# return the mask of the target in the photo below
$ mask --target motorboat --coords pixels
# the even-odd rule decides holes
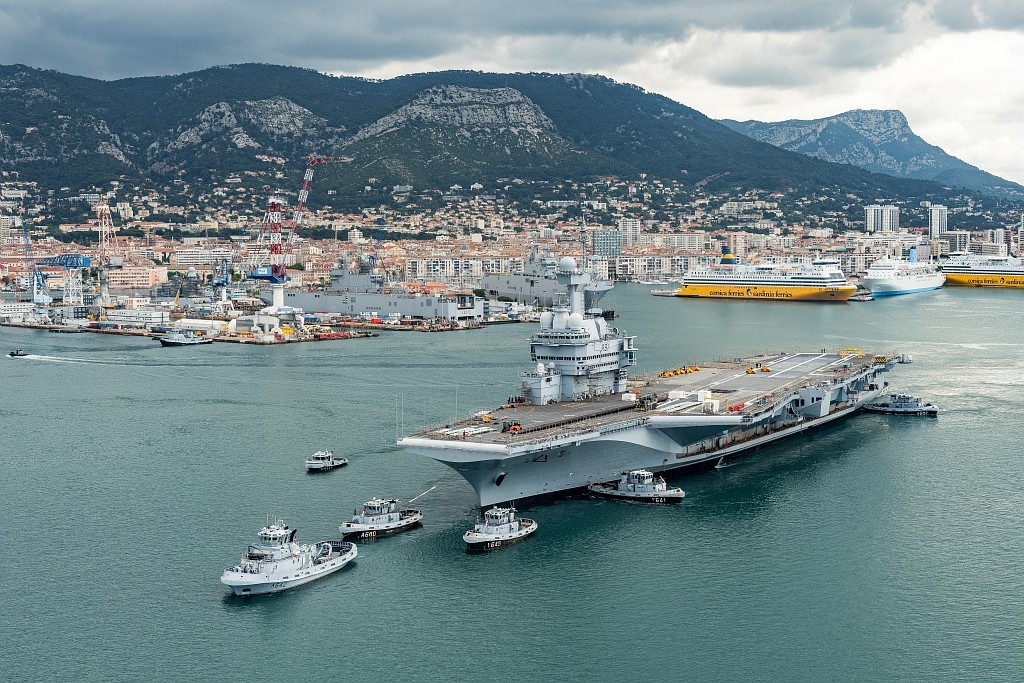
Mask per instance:
[[[318,451],[305,461],[305,466],[308,472],[323,472],[347,465],[349,461],[345,458],[335,458],[332,451]]]

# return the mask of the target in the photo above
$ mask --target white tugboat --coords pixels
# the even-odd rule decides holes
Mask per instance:
[[[503,547],[519,541],[536,531],[538,525],[534,520],[523,518],[517,518],[515,508],[511,507],[505,508],[495,507],[484,512],[484,521],[474,526],[473,530],[466,532],[463,537],[469,550],[487,550]]]
[[[933,404],[924,402],[922,398],[916,398],[903,394],[894,394],[889,397],[889,402],[879,403],[871,403],[864,405],[864,410],[870,412],[890,414],[917,415],[936,417],[939,409]]]
[[[398,499],[383,499],[375,498],[366,502],[361,509],[357,508],[353,511],[353,517],[351,521],[342,523],[339,527],[344,539],[371,538],[388,535],[413,528],[421,522],[423,515],[421,511],[413,509],[400,509]]]
[[[663,477],[657,476],[647,470],[640,469],[623,472],[618,482],[600,483],[590,483],[587,488],[590,492],[597,495],[618,499],[652,503],[681,503],[685,495],[684,491],[677,487],[669,487]]]
[[[308,472],[323,472],[347,465],[349,461],[345,458],[334,458],[333,451],[318,451],[309,459],[305,461],[305,466]]]
[[[239,565],[226,569],[221,578],[221,582],[230,587],[235,595],[253,595],[277,592],[301,585],[328,575],[340,569],[357,556],[356,544],[340,541],[326,541],[303,545],[295,543],[297,530],[290,528],[280,519],[271,524],[260,529],[258,543],[249,546]]]

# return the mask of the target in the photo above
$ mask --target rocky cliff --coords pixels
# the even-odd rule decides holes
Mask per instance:
[[[914,133],[903,113],[896,110],[854,110],[826,118],[811,120],[790,120],[772,123],[751,120],[745,121],[721,120],[723,124],[754,139],[831,162],[849,164],[874,172],[903,177],[931,180],[990,194],[1018,199],[1024,198],[1024,187],[993,175],[950,155],[940,148],[930,144]]]

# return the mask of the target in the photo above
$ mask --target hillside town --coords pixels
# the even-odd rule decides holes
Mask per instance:
[[[0,279],[4,292],[0,315],[10,320],[31,310],[33,282],[60,302],[70,279],[79,278],[60,256],[77,255],[92,265],[81,269],[81,297],[70,302],[86,308],[101,290],[96,265],[116,259],[104,282],[117,305],[126,309],[163,308],[183,295],[195,297],[218,279],[235,293],[252,288],[247,276],[276,257],[288,274],[280,280],[285,290],[317,291],[332,288],[331,271],[368,261],[389,285],[429,294],[475,293],[483,298],[482,281],[486,275],[520,273],[535,246],[555,255],[588,255],[598,278],[614,281],[671,282],[694,268],[715,265],[724,251],[744,262],[770,264],[809,262],[824,256],[835,260],[846,276],[857,276],[883,256],[906,257],[913,249],[918,260],[938,260],[952,253],[968,252],[998,256],[1019,254],[1024,230],[1021,211],[967,194],[953,207],[924,202],[914,206],[826,192],[808,197],[753,191],[716,195],[649,178],[540,183],[512,179],[491,189],[477,183],[428,191],[369,179],[361,194],[362,210],[342,212],[329,207],[336,191],[303,185],[298,191],[271,191],[262,178],[228,177],[198,189],[178,178],[161,189],[126,186],[115,180],[102,189],[42,188],[9,171],[0,186]],[[307,210],[305,198],[324,195]],[[282,185],[289,181],[280,173],[270,181]]]

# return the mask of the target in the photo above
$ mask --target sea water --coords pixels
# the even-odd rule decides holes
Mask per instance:
[[[573,497],[521,509],[540,524],[538,533],[516,546],[482,555],[468,554],[460,538],[479,513],[472,489],[447,466],[395,449],[396,436],[500,404],[518,390],[518,370],[529,368],[529,323],[439,334],[388,332],[377,338],[268,347],[225,344],[163,349],[153,340],[105,335],[59,335],[9,328],[0,329],[0,349],[26,348],[30,358],[0,358],[0,520],[4,541],[0,680],[317,680],[760,679],[793,680],[1024,678],[1024,454],[1020,448],[1024,362],[1020,291],[953,289],[848,305],[651,298],[646,287],[620,285],[602,302],[619,313],[613,324],[639,337],[639,372],[763,352],[845,348],[913,354],[914,362],[887,375],[893,390],[924,397],[943,409],[938,419],[863,414],[735,460],[731,467],[669,480],[687,490],[683,505],[659,507]],[[271,515],[299,529],[299,541],[331,539],[356,506],[375,496],[409,498],[435,487],[414,504],[426,514],[422,529],[359,544],[358,560],[329,578],[274,596],[236,599],[219,580]],[[319,476],[305,473],[302,462],[321,448],[350,459],[349,466]]]

